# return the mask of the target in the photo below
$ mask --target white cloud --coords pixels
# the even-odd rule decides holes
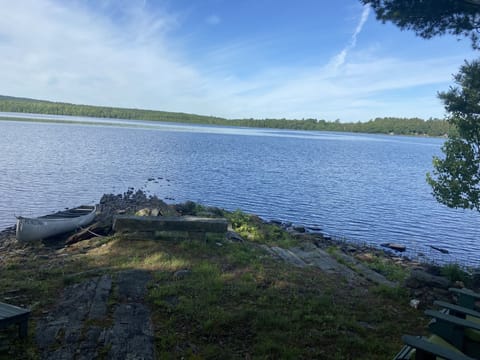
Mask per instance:
[[[227,47],[220,46],[203,56],[201,64],[196,58],[189,59],[171,36],[171,29],[181,26],[177,15],[147,8],[149,3],[140,5],[129,1],[122,2],[121,13],[110,16],[113,5],[119,12],[116,1],[104,1],[101,12],[93,12],[81,2],[67,2],[51,0],[28,0],[16,1],[0,0],[3,16],[0,22],[0,94],[88,104],[144,108],[222,116],[232,118],[246,117],[315,118],[351,120],[366,120],[376,116],[441,116],[441,108],[433,90],[416,100],[415,88],[436,86],[440,89],[446,88],[463,57],[447,57],[430,60],[405,60],[381,57],[376,53],[360,58],[355,48],[357,39],[368,17],[368,8],[364,8],[360,20],[347,45],[337,56],[337,66],[332,67],[332,60],[316,67],[290,66],[262,68],[253,67],[239,77],[234,67],[257,52],[261,46],[258,39],[241,39]],[[400,99],[387,99],[384,93],[410,89],[412,94]]]
[[[171,99],[181,93],[184,97],[196,96],[194,89],[198,88],[200,76],[194,68],[182,61],[181,57],[166,39],[169,26],[176,21],[165,14],[151,14],[141,7],[121,8],[124,12],[121,26],[112,22],[108,16],[94,15],[84,7],[65,2],[24,0],[20,2],[2,1],[1,6],[5,15],[0,23],[0,36],[5,40],[0,43],[0,74],[2,81],[0,93],[64,101],[98,104],[132,106],[151,106],[179,109]]]

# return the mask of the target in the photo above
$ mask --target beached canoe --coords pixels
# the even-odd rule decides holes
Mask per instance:
[[[56,235],[68,232],[80,227],[87,225],[92,222],[95,216],[96,210],[96,206],[79,206],[81,207],[74,208],[56,213],[35,218],[17,217],[16,236],[17,240],[24,241],[30,241],[44,239]]]

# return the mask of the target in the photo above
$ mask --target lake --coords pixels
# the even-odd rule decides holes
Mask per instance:
[[[37,115],[30,115],[34,118],[89,122],[96,124],[72,124],[11,121],[0,121],[0,194],[0,229],[15,224],[15,215],[34,216],[86,203],[97,203],[103,193],[123,193],[130,187],[144,190],[175,203],[190,200],[231,210],[239,209],[256,214],[267,220],[278,219],[304,225],[321,227],[325,233],[352,241],[377,245],[387,242],[406,244],[409,256],[425,256],[438,262],[455,261],[477,266],[480,260],[479,237],[480,230],[479,213],[450,209],[436,202],[425,179],[426,172],[432,169],[432,156],[441,154],[442,139],[374,135],[205,126]],[[451,253],[445,255],[431,249],[430,244],[447,249]]]

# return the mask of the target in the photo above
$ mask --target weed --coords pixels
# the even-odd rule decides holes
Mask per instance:
[[[470,280],[470,275],[465,271],[462,268],[458,263],[451,263],[443,266],[440,271],[442,275],[449,279],[449,280],[453,282],[458,281],[464,282],[463,283],[468,285],[471,279]]]
[[[388,299],[395,300],[406,300],[408,296],[408,292],[405,288],[398,286],[392,287],[380,284],[373,288],[373,293],[381,296]]]
[[[408,270],[398,264],[396,264],[389,259],[377,256],[373,256],[371,260],[365,264],[379,273],[385,276],[389,280],[393,281],[398,282],[405,280],[408,275]]]

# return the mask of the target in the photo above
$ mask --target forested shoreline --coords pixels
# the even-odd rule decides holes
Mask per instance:
[[[365,122],[355,122],[343,123],[337,120],[333,122],[320,119],[227,119],[219,117],[198,115],[176,112],[167,112],[163,111],[99,106],[83,105],[5,96],[0,96],[0,112],[9,112],[78,116],[120,119],[143,120],[216,125],[284,129],[330,131],[385,134],[436,136],[444,136],[449,133],[450,126],[447,121],[438,119],[425,120],[418,118],[398,118],[390,117],[378,118]]]

